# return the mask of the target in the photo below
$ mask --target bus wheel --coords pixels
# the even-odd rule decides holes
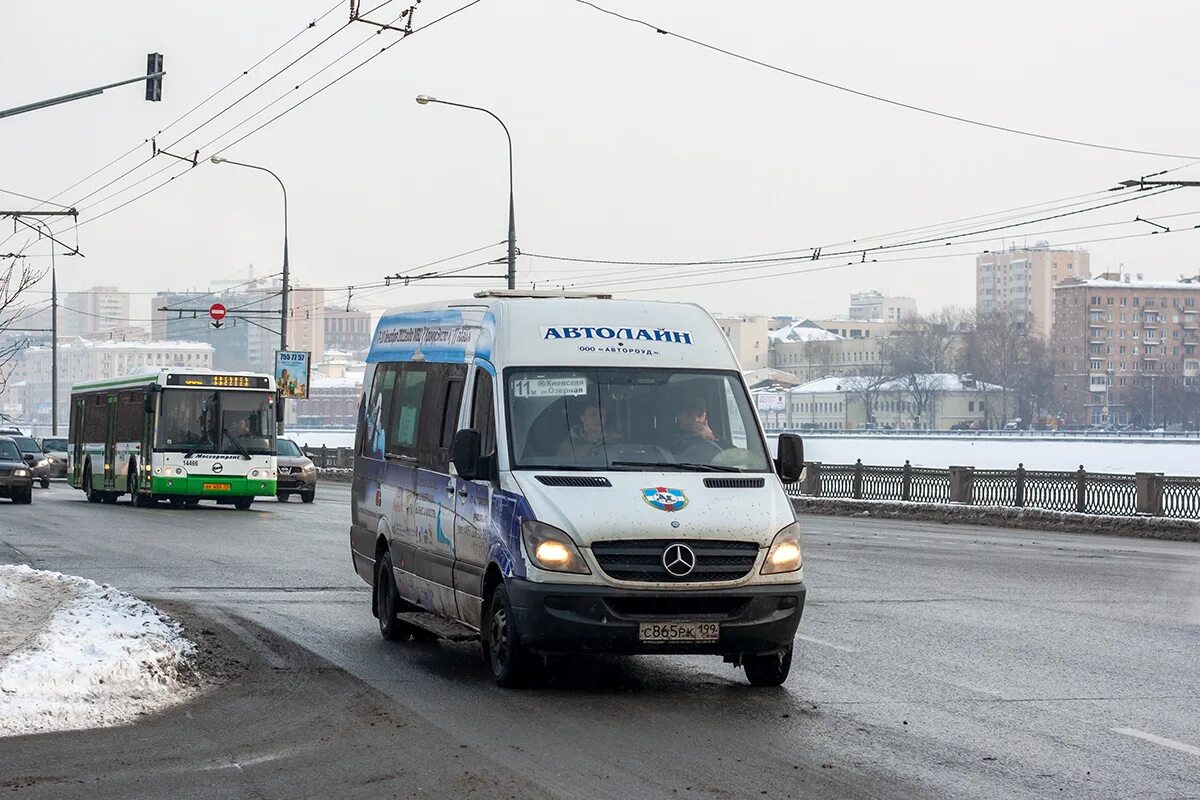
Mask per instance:
[[[129,475],[127,479],[127,490],[131,498],[131,503],[134,507],[143,508],[152,507],[156,503],[150,496],[144,495],[140,492],[140,481],[137,476],[138,475],[136,464],[131,464]]]
[[[106,504],[114,504],[117,502],[119,495],[117,492],[101,492],[101,501]]]
[[[170,507],[174,509],[182,508],[185,504],[184,498],[178,497],[172,497],[169,501]]]
[[[527,685],[533,677],[535,656],[521,643],[506,586],[501,581],[495,588],[488,604],[483,622],[483,645],[486,658],[497,684],[504,688],[517,688]]]
[[[395,618],[400,609],[401,601],[393,579],[392,562],[389,554],[385,552],[377,562],[373,588],[380,632],[383,638],[388,641],[405,641],[411,634],[411,628]]]
[[[88,502],[95,503],[100,503],[102,493],[98,492],[94,489],[91,472],[89,470],[84,473],[83,488]]]
[[[784,652],[772,654],[745,656],[743,660],[743,666],[748,680],[751,685],[758,687],[772,687],[782,685],[789,674],[793,655],[793,646],[789,645]]]
[[[185,498],[184,504],[189,507],[193,507],[198,505],[200,501],[200,498]]]
[[[237,498],[232,502],[236,509],[241,510],[246,510],[250,509],[254,498]]]

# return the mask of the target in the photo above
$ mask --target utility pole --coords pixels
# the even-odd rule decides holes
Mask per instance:
[[[7,109],[0,110],[0,118],[16,115],[101,94],[107,89],[144,81],[146,82],[146,101],[161,101],[163,70],[163,56],[158,53],[149,53],[147,57],[147,71],[145,75],[95,87],[52,98]]]

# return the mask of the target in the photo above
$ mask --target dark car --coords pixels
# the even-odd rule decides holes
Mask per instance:
[[[299,494],[303,503],[314,502],[317,479],[315,465],[301,450],[293,440],[280,437],[277,442],[278,469],[277,484],[277,500],[285,503],[292,494]]]
[[[32,472],[33,478],[40,482],[41,488],[49,488],[51,463],[37,442],[29,436],[14,436],[7,437],[14,442],[20,453],[22,459]]]
[[[65,478],[67,474],[68,452],[68,440],[64,437],[43,437],[37,441],[50,463],[50,478]]]
[[[9,437],[0,438],[0,497],[7,497],[14,503],[29,504],[32,499],[33,472],[23,459],[16,443]]]

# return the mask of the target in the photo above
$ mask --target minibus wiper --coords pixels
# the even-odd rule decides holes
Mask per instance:
[[[252,458],[248,452],[238,440],[224,427],[222,430],[222,435],[230,440],[241,453],[245,460],[252,460]]]
[[[739,468],[706,464],[679,462],[656,462],[634,461],[612,461],[611,466],[632,466],[670,468],[684,470],[730,472],[740,472]]]

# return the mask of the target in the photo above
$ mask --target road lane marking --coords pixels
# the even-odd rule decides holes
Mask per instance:
[[[848,652],[858,652],[853,648],[848,647],[841,645],[835,644],[808,636],[802,635],[797,635],[796,638],[808,642],[838,650]]]
[[[1198,747],[1173,740],[1135,729],[1129,728],[1113,728],[1112,731],[1128,736],[1145,740],[1169,748],[1195,755],[1200,756],[1200,747]]]

